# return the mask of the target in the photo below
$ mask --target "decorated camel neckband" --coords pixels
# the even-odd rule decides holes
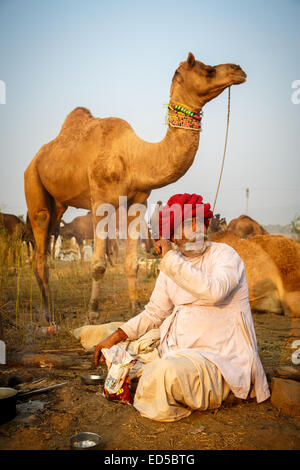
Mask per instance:
[[[201,124],[202,116],[203,112],[202,111],[198,114],[190,110],[185,106],[180,103],[173,102],[168,104],[168,109],[173,112],[168,111],[167,120],[167,124],[169,124],[173,127],[182,128],[192,130],[201,131]]]

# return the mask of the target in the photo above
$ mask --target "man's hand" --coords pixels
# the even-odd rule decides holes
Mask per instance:
[[[162,258],[163,258],[168,251],[172,250],[172,246],[170,241],[165,239],[160,239],[158,240],[154,240],[154,248],[156,253]]]
[[[101,355],[101,350],[104,348],[110,349],[113,345],[125,340],[129,336],[121,329],[116,330],[113,334],[106,338],[97,345],[94,352],[94,362],[96,366],[98,366],[100,362],[104,362],[105,360],[103,355]]]

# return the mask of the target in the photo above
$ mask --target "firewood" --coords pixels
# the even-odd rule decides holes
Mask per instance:
[[[77,369],[86,370],[91,369],[92,365],[92,361],[84,360],[77,355],[63,354],[47,354],[21,353],[16,354],[8,354],[7,359],[7,366],[15,366],[38,367],[42,368],[46,367],[50,368],[67,369]]]
[[[279,366],[271,371],[270,373],[270,377],[276,377],[293,380],[300,381],[300,366]]]
[[[41,350],[40,352],[44,354],[44,353],[49,354],[63,353],[62,354],[76,353],[80,355],[89,355],[94,354],[86,351],[82,348],[78,348],[70,349],[72,348],[68,348],[64,349],[49,349]]]

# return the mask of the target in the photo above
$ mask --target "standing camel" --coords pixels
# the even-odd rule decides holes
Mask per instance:
[[[69,223],[61,221],[60,231],[59,233],[62,239],[70,239],[74,237],[79,247],[81,258],[81,264],[84,260],[84,240],[90,240],[94,238],[93,223],[91,211],[85,215],[76,217]],[[106,255],[109,262],[111,266],[113,266],[112,257],[114,253],[117,259],[118,253],[118,245],[116,239],[112,239],[106,238]]]
[[[166,135],[163,140],[157,143],[149,143],[139,138],[127,122],[118,118],[94,118],[88,109],[80,107],[73,110],[67,117],[58,136],[40,149],[25,171],[25,193],[29,215],[36,243],[34,262],[36,276],[42,291],[43,303],[43,317],[47,322],[49,318],[48,307],[50,297],[48,268],[46,256],[49,235],[69,206],[91,210],[93,215],[94,237],[94,251],[92,259],[92,291],[89,305],[88,316],[91,323],[101,322],[101,316],[98,311],[100,301],[99,297],[102,279],[106,269],[105,248],[105,240],[95,235],[97,224],[105,217],[97,215],[97,208],[102,204],[110,204],[117,208],[119,204],[119,196],[126,196],[128,211],[134,203],[145,204],[152,190],[165,186],[176,181],[187,172],[194,160],[199,144],[200,113],[204,105],[224,91],[229,86],[245,82],[246,75],[239,65],[229,64],[210,66],[194,59],[193,53],[189,53],[187,60],[179,64],[171,83],[169,122]],[[138,240],[127,235],[125,267],[132,313],[136,312],[137,301],[136,278],[138,264],[137,255]],[[179,122],[183,112],[188,127],[182,127]],[[127,228],[135,217],[127,214]],[[183,111],[178,110],[178,106],[183,107]]]

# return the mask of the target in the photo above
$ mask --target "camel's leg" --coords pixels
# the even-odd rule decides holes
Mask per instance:
[[[84,261],[84,247],[83,240],[81,239],[77,239],[78,247],[79,245],[80,257],[81,265],[83,265]]]
[[[130,300],[131,313],[134,315],[137,313],[138,304],[137,291],[137,283],[138,261],[138,256],[137,256],[139,240],[135,240],[128,237],[126,240],[125,268],[125,272],[127,280],[129,298]]]
[[[53,239],[53,243],[51,253],[51,257],[54,261],[55,259],[55,250],[56,244],[59,234],[55,233],[54,232]]]
[[[137,283],[138,261],[138,249],[139,239],[135,239],[131,237],[129,231],[127,233],[126,245],[125,262],[125,270],[127,281],[128,286],[128,290],[130,301],[131,311],[132,315],[135,315],[139,306],[137,294]],[[145,204],[149,194],[138,193],[132,202],[132,203],[137,204]],[[130,223],[134,220],[136,216],[127,216],[127,227],[129,230]]]
[[[94,239],[94,249],[91,262],[92,282],[92,289],[91,296],[88,309],[88,319],[91,324],[97,324],[102,323],[104,319],[101,314],[98,310],[100,301],[100,290],[102,282],[103,277],[106,269],[106,239],[99,238],[96,233],[97,224],[101,221],[102,217],[96,216],[96,211],[101,202],[97,202],[96,204],[93,204],[92,215],[93,213]]]
[[[32,201],[28,190],[26,191],[26,195],[28,207],[28,212],[35,240],[35,247],[33,255],[33,263],[35,275],[41,290],[42,298],[42,323],[48,322],[50,321],[49,312],[50,296],[49,283],[49,268],[47,262],[47,254],[49,246],[49,228],[51,215],[50,210],[51,205],[49,200],[49,196],[41,185],[38,189],[35,186],[35,197]]]
[[[113,244],[115,257],[115,262],[117,265],[118,261],[118,244],[117,240],[113,240]]]
[[[24,242],[26,243],[27,251],[27,256],[29,260],[31,256],[30,246],[30,242],[28,241]]]
[[[106,240],[106,255],[109,262],[111,266],[113,266],[112,257],[112,244],[110,239],[108,237]]]
[[[54,201],[42,184],[35,168],[29,168],[25,173],[25,192],[28,210],[28,214],[34,236],[35,242],[33,261],[34,271],[41,290],[42,298],[42,323],[47,323],[50,321],[49,312],[50,300],[49,277],[49,268],[47,262],[47,254],[49,250],[50,235],[57,222],[56,221],[67,208],[57,208]]]

